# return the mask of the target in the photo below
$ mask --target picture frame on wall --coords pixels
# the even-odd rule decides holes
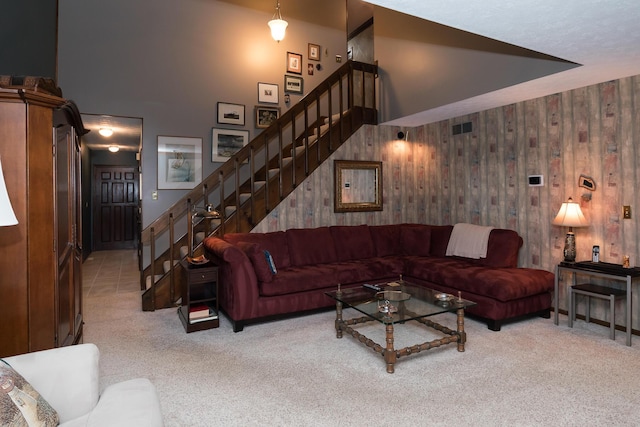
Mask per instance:
[[[196,185],[202,181],[202,138],[192,137],[160,136],[157,137],[158,169],[158,189],[193,189]]]
[[[247,130],[226,129],[218,128],[212,128],[212,162],[225,162],[246,145],[249,143],[249,131]]]
[[[302,74],[302,55],[297,53],[287,52],[287,72],[295,74]]]
[[[289,75],[285,75],[284,80],[285,92],[288,93],[303,94],[303,89],[304,81],[302,77],[293,76]]]
[[[280,107],[272,107],[256,105],[255,108],[255,118],[256,128],[267,128],[280,117]]]
[[[277,84],[265,83],[258,83],[258,103],[266,103],[279,104],[279,99],[278,95],[279,93],[279,88]]]
[[[308,56],[309,60],[318,61],[322,60],[321,59],[321,54],[320,45],[309,43],[308,46]]]
[[[236,104],[221,102],[217,102],[217,122],[220,124],[230,124],[244,126],[245,124],[245,106],[241,104]]]

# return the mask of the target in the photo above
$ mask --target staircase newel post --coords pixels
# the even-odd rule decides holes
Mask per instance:
[[[155,311],[156,307],[155,296],[156,289],[155,288],[155,243],[156,245],[155,238],[155,231],[154,227],[151,227],[150,232],[150,257],[151,263],[150,267],[151,267],[150,271],[151,275],[151,301],[152,311]]]
[[[174,218],[173,213],[169,213],[169,240],[170,238],[169,254],[170,270],[169,268],[170,278],[169,276],[170,284],[170,299],[171,303],[175,303],[175,295],[174,270],[173,271],[174,263],[174,244],[175,240],[174,225]]]
[[[188,256],[193,257],[193,228],[192,205],[190,197],[187,201],[187,224],[188,230],[187,228],[188,246]]]
[[[222,170],[219,173],[219,186],[220,192],[219,197],[220,203],[221,225],[220,223],[221,231],[221,236],[225,234],[225,228],[226,210],[224,192],[224,174]]]

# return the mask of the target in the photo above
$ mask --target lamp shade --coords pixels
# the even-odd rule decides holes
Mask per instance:
[[[0,226],[9,226],[18,224],[18,222],[9,199],[8,194],[5,183],[3,170],[2,169],[2,165],[0,160]]]
[[[569,227],[580,227],[589,226],[588,222],[583,214],[579,205],[577,202],[573,202],[572,198],[569,198],[567,202],[562,203],[560,210],[552,222],[553,225]]]
[[[271,34],[273,39],[278,42],[284,39],[286,29],[288,25],[288,22],[282,19],[273,19],[268,22],[268,24],[271,30]]]

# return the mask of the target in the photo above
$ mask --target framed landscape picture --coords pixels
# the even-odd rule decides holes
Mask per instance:
[[[303,84],[304,82],[302,77],[286,75],[285,74],[284,79],[285,92],[290,93],[303,94]]]
[[[212,131],[212,162],[225,162],[249,142],[249,130],[244,130],[213,128]]]
[[[302,74],[302,55],[297,53],[287,52],[287,72],[295,74]]]
[[[280,107],[255,106],[255,116],[256,128],[268,128],[273,122],[277,120],[280,115]]]
[[[196,185],[202,181],[202,138],[189,137],[157,136],[158,156],[158,189],[193,189]]]
[[[218,114],[217,122],[220,124],[231,124],[243,126],[245,125],[245,106],[240,104],[234,104],[221,102],[217,102],[217,116]]]
[[[278,93],[279,93],[279,89],[277,84],[263,83],[258,83],[258,103],[269,103],[278,104],[279,100]]]

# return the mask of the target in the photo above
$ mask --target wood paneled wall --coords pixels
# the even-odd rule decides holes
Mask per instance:
[[[592,245],[601,245],[601,261],[620,263],[623,255],[630,255],[632,265],[640,265],[639,236],[640,201],[636,195],[640,188],[640,147],[640,75],[521,102],[408,130],[408,141],[396,141],[397,127],[383,126],[365,126],[334,154],[333,159],[383,161],[384,208],[382,212],[337,214],[333,212],[333,161],[326,162],[254,230],[259,232],[339,224],[380,224],[406,222],[441,224],[467,222],[516,230],[525,239],[519,261],[520,266],[553,270],[561,259],[566,229],[550,224],[562,203],[569,197],[579,202],[591,226],[575,230],[579,260],[590,259]],[[473,132],[452,136],[451,126],[471,121]],[[595,192],[578,186],[580,174],[590,177],[596,182]],[[529,187],[527,175],[544,175],[544,187]],[[593,303],[592,316],[606,319],[604,304]],[[631,205],[632,219],[622,219],[622,205]],[[633,289],[636,293],[633,304],[637,308],[640,289]],[[564,291],[561,293],[561,308],[566,308]],[[633,327],[638,328],[638,316],[634,313]],[[617,310],[621,324],[624,310]]]

